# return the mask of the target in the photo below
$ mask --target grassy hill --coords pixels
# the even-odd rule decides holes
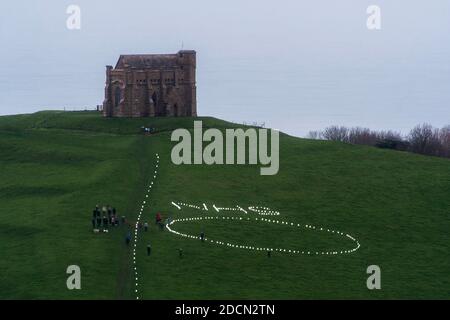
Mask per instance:
[[[259,176],[259,166],[174,166],[170,159],[170,131],[176,128],[193,128],[193,118],[105,119],[95,112],[40,112],[36,114],[0,117],[0,254],[0,299],[135,299],[132,254],[125,244],[126,227],[119,227],[106,234],[93,234],[91,228],[92,209],[97,204],[111,204],[131,221],[136,219],[155,165],[155,153],[161,154],[160,170],[141,220],[150,222],[150,231],[140,233],[137,249],[140,295],[144,299],[218,299],[401,298],[449,298],[450,275],[450,160],[353,145],[301,139],[284,135],[280,137],[280,170],[277,176]],[[279,219],[294,223],[317,225],[351,234],[360,242],[361,248],[354,253],[334,256],[292,255],[275,252],[269,259],[265,252],[243,250],[186,239],[156,228],[153,222],[156,211],[176,218],[198,217],[206,214],[192,208],[180,210],[171,205],[172,201],[228,207],[266,206],[281,212]],[[205,220],[173,224],[177,231],[197,235],[203,230],[207,237],[249,245],[311,250],[344,247],[349,243],[327,234],[273,224]],[[366,267],[372,264],[380,265],[382,273],[382,290],[371,291],[366,288]],[[80,265],[82,272],[82,291],[66,289],[66,267],[73,264]],[[206,127],[229,128],[237,125],[212,118],[200,118]],[[155,127],[159,132],[149,137],[139,134],[141,125]],[[152,244],[152,256],[146,257],[146,245]],[[234,212],[217,214],[236,217]],[[183,258],[178,255],[178,248],[183,248]]]

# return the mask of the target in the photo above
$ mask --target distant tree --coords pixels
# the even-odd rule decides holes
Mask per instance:
[[[348,141],[349,143],[365,145],[370,145],[372,146],[376,144],[377,140],[377,133],[367,128],[353,127],[348,130]]]
[[[381,131],[377,132],[377,138],[378,140],[382,140],[386,139],[393,140],[403,141],[403,139],[402,135],[398,132],[392,131],[393,130],[390,130],[386,131]]]
[[[332,141],[348,142],[348,137],[349,129],[343,126],[330,126],[324,130],[322,134],[324,139]]]
[[[410,148],[412,152],[427,155],[439,155],[441,147],[439,136],[439,130],[433,128],[430,124],[426,124],[418,125],[411,130],[408,136],[408,140],[410,144]]]
[[[375,145],[376,146],[380,148],[392,149],[394,150],[405,151],[409,149],[409,145],[408,141],[404,140],[401,134],[397,132],[389,130],[387,131],[380,131],[376,133],[377,135],[377,141]]]
[[[441,146],[441,156],[445,157],[450,158],[450,125],[448,125],[440,129],[439,134],[439,138]]]

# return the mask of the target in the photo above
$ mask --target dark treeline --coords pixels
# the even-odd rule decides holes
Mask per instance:
[[[415,127],[410,131],[408,135],[404,136],[397,132],[393,131],[376,131],[365,128],[357,127],[349,128],[342,126],[331,126],[322,131],[310,131],[307,138],[314,139],[337,141],[348,143],[366,145],[397,150],[406,151],[422,154],[450,158],[450,124],[442,128],[435,128],[428,124],[422,124]]]

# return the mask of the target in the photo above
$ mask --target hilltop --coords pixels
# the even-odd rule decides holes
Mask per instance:
[[[450,160],[335,142],[307,140],[280,134],[280,171],[276,176],[259,176],[259,166],[226,165],[222,166],[176,166],[171,163],[170,152],[174,143],[169,140],[171,131],[178,128],[192,129],[194,120],[202,120],[205,128],[234,128],[242,126],[211,117],[191,118],[106,119],[96,112],[53,112],[0,117],[0,209],[0,251],[4,257],[0,261],[0,298],[41,299],[136,299],[131,250],[124,245],[125,229],[116,229],[107,234],[92,234],[90,218],[95,204],[111,204],[131,221],[136,221],[150,180],[155,182],[141,219],[150,223],[150,232],[141,234],[137,247],[140,295],[144,299],[205,299],[398,298],[448,298],[450,264],[447,259],[450,248]],[[361,246],[356,252],[336,255],[299,255],[276,252],[268,259],[266,253],[223,246],[183,238],[167,231],[159,231],[153,224],[155,212],[177,219],[215,215],[212,205],[227,207],[266,207],[279,212],[280,216],[265,218],[338,230],[356,237]],[[173,228],[182,233],[198,235],[202,231],[215,240],[255,246],[326,251],[344,248],[350,243],[328,234],[271,223],[262,224],[213,220],[175,223]],[[82,291],[69,291],[66,287],[66,267],[72,264],[79,265],[82,271]],[[380,265],[382,272],[382,291],[369,291],[366,287],[366,268],[372,264]],[[184,207],[180,210],[172,202],[209,207],[209,212]],[[153,179],[156,152],[161,156],[157,179]],[[141,134],[141,126],[154,127],[155,133],[148,136]],[[247,216],[241,212],[221,212],[222,216],[235,217]],[[152,244],[152,256],[147,258],[145,250],[148,243]],[[253,212],[248,212],[247,217],[259,217]],[[184,254],[180,260],[178,251],[181,247]]]

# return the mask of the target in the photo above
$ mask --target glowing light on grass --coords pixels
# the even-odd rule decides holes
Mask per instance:
[[[260,215],[265,216],[276,216],[280,215],[280,212],[276,211],[266,207],[252,206],[248,207],[249,210],[255,212]]]

